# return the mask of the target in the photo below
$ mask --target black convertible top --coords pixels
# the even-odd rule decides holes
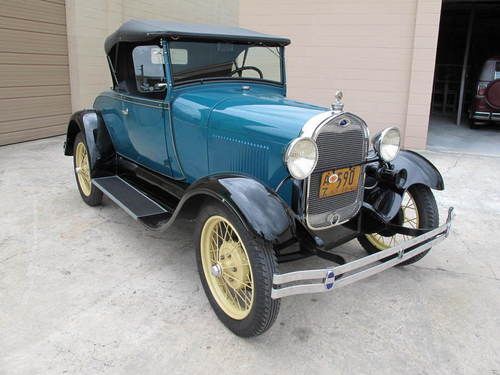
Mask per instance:
[[[179,39],[204,40],[242,42],[259,42],[284,46],[289,44],[290,40],[286,38],[264,34],[246,29],[235,27],[197,24],[179,23],[170,21],[150,20],[130,20],[123,23],[121,27],[107,38],[105,42],[105,50],[107,55],[118,42],[134,42],[151,41],[163,37]]]

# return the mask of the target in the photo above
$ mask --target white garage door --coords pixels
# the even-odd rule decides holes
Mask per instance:
[[[65,133],[65,127],[71,112],[65,9],[64,0],[0,0],[0,145],[19,142]]]

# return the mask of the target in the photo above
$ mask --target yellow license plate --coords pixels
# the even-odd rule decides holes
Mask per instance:
[[[320,199],[333,196],[356,190],[358,189],[359,179],[361,171],[361,166],[353,166],[355,167],[344,168],[322,172],[319,194]]]

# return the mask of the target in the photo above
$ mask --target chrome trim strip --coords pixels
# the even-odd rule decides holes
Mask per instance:
[[[273,275],[273,285],[277,285],[308,280],[321,280],[321,282],[291,285],[278,288],[272,287],[271,298],[276,299],[292,295],[310,293],[327,292],[339,287],[344,286],[371,276],[392,267],[429,249],[436,244],[447,238],[450,232],[453,216],[453,207],[449,207],[446,223],[420,236],[414,238],[399,245],[339,266],[324,269],[306,270]],[[366,266],[395,254],[399,256],[382,263],[377,263],[367,268]],[[421,244],[421,245],[404,254],[404,250],[415,246]],[[334,278],[352,271],[352,272],[337,280]]]
[[[337,116],[330,111],[326,111],[318,114],[309,119],[303,126],[301,131],[300,136],[312,138],[317,128],[327,121]]]
[[[169,109],[169,103],[162,100],[157,100],[140,97],[122,93],[113,91],[111,92],[105,92],[100,95],[105,96],[131,103],[143,106],[160,109]]]

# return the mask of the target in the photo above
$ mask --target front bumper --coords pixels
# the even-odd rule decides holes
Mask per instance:
[[[299,271],[273,275],[273,285],[271,298],[276,299],[292,295],[323,292],[327,292],[363,279],[383,271],[409,259],[429,249],[446,238],[449,234],[453,217],[453,208],[449,207],[446,223],[422,235],[415,237],[410,240],[393,247],[359,259],[331,268]],[[378,261],[396,254],[398,256],[384,262],[380,263]]]

